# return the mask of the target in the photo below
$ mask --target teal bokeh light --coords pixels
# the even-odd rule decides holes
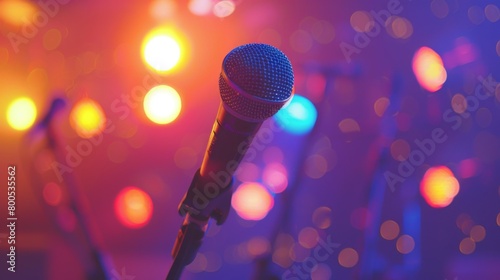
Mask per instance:
[[[286,131],[290,133],[298,135],[302,135],[307,133],[311,131],[314,126],[317,119],[317,112],[316,108],[310,100],[303,96],[296,94],[292,98],[292,100],[288,103],[274,116],[274,120]]]

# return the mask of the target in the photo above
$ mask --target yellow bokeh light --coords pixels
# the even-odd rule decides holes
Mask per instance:
[[[36,8],[31,2],[23,0],[8,0],[0,2],[0,18],[9,23],[13,25],[20,25],[25,24],[26,20],[27,19],[31,20],[32,15],[36,12]]]
[[[454,176],[450,169],[441,165],[440,167],[430,168],[425,174],[422,180],[420,188],[422,195],[426,201],[429,205],[436,208],[445,207],[449,205],[453,201],[454,197],[458,194],[460,186],[458,180]]]
[[[412,64],[413,71],[420,85],[425,89],[431,92],[434,92],[440,89],[446,80],[447,78],[447,73],[443,65],[443,62],[440,56],[433,50],[427,47],[421,47],[415,54],[413,58],[413,66]]]
[[[72,126],[80,137],[85,138],[90,138],[95,135],[99,133],[104,129],[104,125],[106,120],[104,113],[100,105],[96,102],[88,98],[86,98],[79,101],[73,108],[70,114],[70,122]]]
[[[31,127],[36,119],[37,111],[35,104],[30,98],[22,97],[24,98],[19,98],[13,101],[9,106],[7,110],[7,122],[13,129],[18,130],[25,130]]]
[[[173,88],[169,86],[164,85],[160,85],[153,88],[147,93],[144,99],[144,110],[148,118],[153,122],[159,124],[167,124],[173,122],[177,118],[180,113],[182,105],[180,97],[177,91]]]
[[[142,52],[145,62],[154,69],[158,71],[168,71],[173,69],[180,61],[183,53],[182,49],[181,40],[170,30],[166,28],[158,28],[150,32],[145,38],[143,42]]]

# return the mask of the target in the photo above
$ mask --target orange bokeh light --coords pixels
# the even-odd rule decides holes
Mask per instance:
[[[151,199],[149,195],[142,190],[136,187],[126,187],[117,195],[114,206],[116,215],[121,223],[125,226],[131,228],[139,228],[144,226],[148,223],[151,218],[153,211],[153,204]]]
[[[447,73],[443,65],[443,62],[440,56],[433,50],[427,47],[421,47],[415,54],[413,58],[413,71],[416,77],[419,84],[425,89],[431,92],[435,92],[439,90],[447,79]]]
[[[106,119],[102,107],[98,103],[88,97],[79,101],[73,108],[70,114],[70,121],[71,125],[75,130],[80,137],[85,138],[89,138],[102,132]]]
[[[232,206],[240,217],[247,220],[260,220],[264,218],[272,208],[274,204],[274,200],[265,187],[258,183],[252,182],[247,183],[243,183],[236,191],[233,195],[232,200]]]
[[[449,205],[453,201],[454,197],[458,194],[460,186],[458,180],[454,176],[450,169],[444,166],[430,168],[425,174],[421,182],[420,189],[422,195],[428,204],[433,207],[438,208],[445,207]]]

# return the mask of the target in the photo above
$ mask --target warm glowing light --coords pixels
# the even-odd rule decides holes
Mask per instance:
[[[370,13],[363,11],[360,10],[355,12],[351,15],[350,22],[351,26],[355,31],[360,32],[368,32],[375,26],[375,22],[372,17]]]
[[[212,11],[213,4],[212,0],[191,0],[189,3],[188,7],[191,12],[192,13],[199,16],[209,15]]]
[[[473,241],[478,242],[483,241],[486,235],[486,230],[483,226],[479,225],[474,225],[470,231],[470,236]]]
[[[49,182],[51,183],[46,184],[43,189],[43,196],[46,203],[52,206],[56,206],[61,202],[62,198],[62,192],[61,187],[57,184],[53,182]]]
[[[392,240],[396,238],[399,234],[400,228],[399,230],[399,226],[395,221],[391,220],[388,220],[383,223],[380,228],[380,233],[383,238],[387,240]]]
[[[318,245],[319,235],[316,229],[310,227],[306,227],[299,232],[298,241],[299,243],[302,247],[310,249]]]
[[[352,248],[345,248],[339,253],[338,257],[338,261],[341,266],[348,268],[350,268],[354,266],[358,263],[359,257],[359,256],[356,250]]]
[[[454,197],[458,194],[459,190],[459,182],[454,176],[450,169],[444,166],[430,168],[425,174],[421,182],[420,189],[422,195],[426,201],[429,205],[436,208],[445,207],[449,205],[453,201]]]
[[[331,213],[331,209],[323,206],[318,208],[313,212],[312,217],[312,221],[315,226],[320,229],[327,229],[331,224],[331,217],[330,219]]]
[[[427,47],[421,47],[415,54],[413,58],[413,71],[420,85],[425,89],[431,92],[434,92],[440,89],[446,80],[447,78],[447,73],[443,65],[443,62],[440,56],[433,50]]]
[[[15,100],[10,104],[7,110],[7,122],[13,129],[18,130],[25,130],[31,127],[36,119],[37,111],[35,104],[30,98],[23,97]]]
[[[390,101],[389,99],[385,97],[380,97],[374,104],[374,109],[377,116],[382,117],[386,110],[389,106],[390,105]]]
[[[473,239],[469,238],[465,238],[460,242],[459,247],[459,249],[462,254],[470,254],[474,252],[476,247],[476,245]]]
[[[248,241],[247,246],[248,253],[254,257],[262,255],[268,252],[269,252],[270,248],[271,248],[270,243],[266,238],[260,237],[255,237]]]
[[[317,111],[315,107],[310,100],[300,95],[295,94],[292,98],[274,117],[276,122],[283,127],[283,129],[290,133],[300,135],[305,134],[311,131],[314,126],[316,122],[317,116]]]
[[[15,25],[20,25],[24,24],[27,20],[31,20],[36,10],[35,6],[29,1],[21,0],[8,0],[0,2],[0,18],[9,23]]]
[[[169,86],[164,85],[160,85],[153,88],[147,93],[144,99],[144,109],[147,116],[152,122],[159,124],[167,124],[173,122],[177,118],[180,113],[182,105],[180,97],[177,91],[173,88]]]
[[[240,217],[247,220],[260,220],[264,218],[272,208],[274,204],[274,199],[268,192],[265,187],[257,183],[243,183],[236,191],[233,195],[232,200],[232,206]]]
[[[136,187],[125,187],[117,196],[114,205],[115,213],[121,223],[127,227],[132,228],[139,228],[145,226],[149,221],[152,215],[153,209],[153,204],[151,199],[149,195],[142,190]]]
[[[89,138],[102,132],[106,119],[103,111],[100,105],[96,102],[88,98],[79,101],[73,108],[70,114],[70,122],[72,126],[80,137],[85,138]]]
[[[340,130],[344,133],[349,133],[358,132],[360,131],[360,127],[357,121],[353,119],[349,118],[342,120],[338,125]]]
[[[182,54],[180,41],[177,36],[175,36],[173,32],[165,28],[160,28],[152,31],[146,36],[143,42],[143,57],[147,64],[157,71],[168,71],[174,68],[179,63]]]
[[[227,17],[233,13],[234,12],[236,7],[234,2],[229,0],[225,0],[223,1],[217,2],[213,8],[213,12],[216,17],[222,18]]]
[[[284,191],[288,185],[287,172],[286,168],[282,164],[278,163],[272,163],[267,165],[263,172],[263,181],[266,186],[274,193],[280,193]]]
[[[398,251],[399,252],[403,254],[407,254],[413,251],[415,246],[415,243],[414,238],[408,235],[403,235],[399,237],[396,243],[396,247]]]

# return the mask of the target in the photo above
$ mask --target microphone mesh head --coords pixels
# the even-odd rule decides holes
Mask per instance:
[[[219,81],[221,96],[224,106],[229,112],[242,119],[255,122],[262,121],[274,115],[291,97],[294,80],[292,67],[290,62],[286,56],[279,50],[272,46],[264,44],[248,44],[233,49],[225,58],[223,62],[221,75]]]

